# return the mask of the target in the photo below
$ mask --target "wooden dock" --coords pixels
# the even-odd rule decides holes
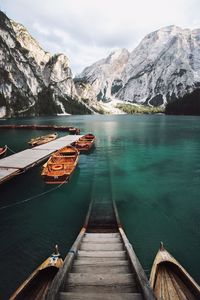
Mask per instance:
[[[58,272],[47,294],[47,300],[102,300],[100,299],[109,300],[155,300],[154,296],[144,271],[139,261],[120,224],[116,206],[114,202],[107,203],[97,202],[94,201],[90,206],[85,224],[65,259],[63,267]]]
[[[5,125],[0,125],[0,129],[23,129],[40,130],[47,130],[62,131],[71,132],[71,131],[75,134],[80,134],[80,130],[81,129],[70,126],[54,125],[22,125],[9,124]]]
[[[33,148],[25,150],[4,158],[0,160],[0,184],[8,180],[21,173],[22,173],[40,163],[45,160],[47,160],[50,155],[54,152],[65,146],[69,145],[79,139],[83,135],[69,135],[57,139],[53,141]]]

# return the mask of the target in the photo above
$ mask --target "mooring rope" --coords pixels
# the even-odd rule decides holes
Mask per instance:
[[[67,180],[57,186],[53,188],[49,189],[49,190],[33,196],[20,201],[16,202],[12,204],[7,205],[0,207],[0,211],[1,210],[12,207],[20,205],[24,203],[26,203],[32,200],[36,199],[45,195],[53,191],[58,189],[64,184],[68,181]]]
[[[15,154],[16,152],[12,150],[9,146],[7,146],[8,150],[13,153]]]

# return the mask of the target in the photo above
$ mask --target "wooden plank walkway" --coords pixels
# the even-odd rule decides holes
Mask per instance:
[[[58,272],[47,294],[47,300],[102,300],[155,300],[154,296],[144,271],[120,224],[116,206],[114,202],[107,203],[107,213],[105,223],[104,220],[104,213],[106,210],[106,205],[103,203],[92,201],[84,226],[81,231],[65,259],[63,267]]]
[[[17,153],[4,158],[0,160],[0,184],[14,177],[14,176],[31,168],[48,158],[52,153],[65,146],[69,145],[79,139],[83,135],[69,135],[62,137],[55,140],[51,142],[35,147],[31,149],[27,149]]]

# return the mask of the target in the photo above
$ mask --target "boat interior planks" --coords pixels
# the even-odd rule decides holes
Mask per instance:
[[[56,244],[55,248],[55,252],[49,257],[30,275],[19,287],[9,299],[10,300],[44,300],[51,283],[53,279],[57,273],[59,268],[63,265],[63,261],[58,251],[58,247]]]
[[[46,163],[43,165],[43,169],[41,175],[46,183],[51,184],[58,184],[67,183],[69,180],[72,174],[75,170],[77,166],[79,158],[79,151],[75,148],[72,146],[66,146],[53,153]]]
[[[56,132],[55,133],[49,134],[47,135],[34,138],[33,138],[27,143],[33,147],[41,145],[52,141],[56,139],[57,139],[58,135]]]
[[[162,299],[163,300],[195,300],[200,299],[200,288],[194,280],[180,264],[164,247],[162,242],[160,248],[155,258],[152,268],[150,276],[150,283],[153,290],[158,300]]]

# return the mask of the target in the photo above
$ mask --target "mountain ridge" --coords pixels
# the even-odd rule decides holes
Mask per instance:
[[[100,74],[95,67],[101,68],[102,64],[104,65],[109,56],[103,60],[101,60],[84,69],[79,76],[92,85],[97,95],[105,95],[99,99],[105,101],[113,97],[121,100],[135,103],[146,104],[152,106],[165,105],[169,102],[182,97],[186,94],[190,93],[200,85],[200,29],[184,29],[174,25],[170,25],[157,30],[146,35],[137,46],[130,54],[122,69],[118,70],[118,74],[116,77],[105,72]],[[109,86],[101,83],[101,77],[105,82],[109,82]],[[98,80],[98,88],[93,84]],[[112,64],[109,68],[112,69]],[[99,92],[99,85],[101,88]],[[91,76],[93,80],[91,82]]]
[[[26,116],[49,115],[62,113],[77,114],[89,114],[93,113],[100,108],[95,98],[90,100],[91,108],[77,93],[73,79],[68,57],[63,54],[56,54],[52,55],[48,52],[43,50],[37,41],[31,36],[23,25],[9,19],[4,13],[0,11],[0,75],[0,117]]]

